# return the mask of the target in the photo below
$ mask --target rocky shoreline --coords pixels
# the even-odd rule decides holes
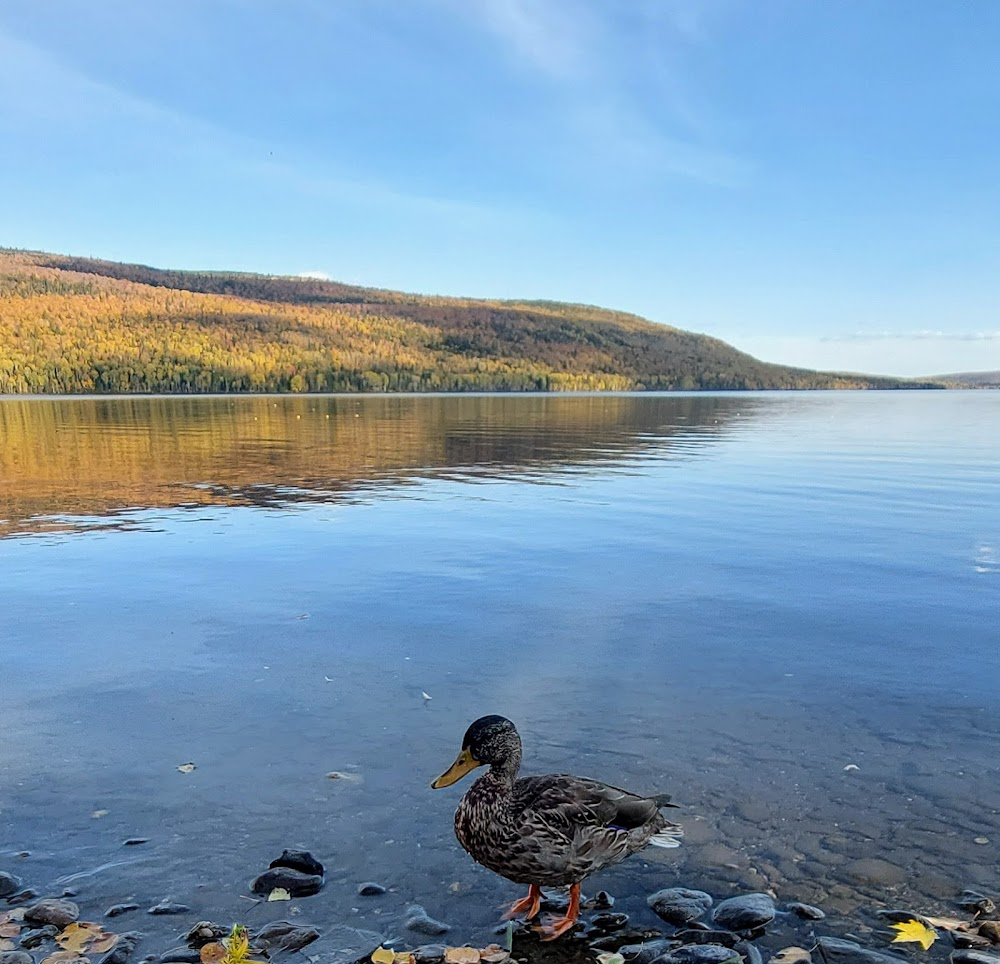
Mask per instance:
[[[1000,964],[1000,915],[992,895],[955,888],[949,916],[928,916],[922,908],[876,906],[852,908],[851,912],[794,901],[781,902],[773,891],[741,893],[722,899],[703,890],[673,886],[649,894],[646,904],[661,926],[651,926],[615,910],[615,898],[604,890],[585,900],[578,928],[558,941],[543,943],[525,923],[500,924],[495,931],[496,942],[482,949],[455,942],[462,928],[431,916],[421,905],[407,904],[396,927],[382,934],[351,927],[349,919],[335,922],[310,917],[308,899],[322,891],[327,878],[323,864],[308,851],[287,849],[250,882],[245,920],[233,922],[198,921],[192,907],[169,896],[142,900],[134,895],[100,910],[75,887],[63,887],[59,893],[48,893],[11,871],[0,871],[0,964],[250,964],[298,957],[308,964],[586,964],[896,964],[915,959],[932,964]],[[360,881],[355,889],[358,901],[399,901],[394,889],[376,881]],[[565,907],[565,894],[547,892],[542,913],[558,913]],[[258,909],[271,906],[287,910],[282,919],[253,923]],[[141,914],[145,924],[112,929],[112,922],[135,920]]]

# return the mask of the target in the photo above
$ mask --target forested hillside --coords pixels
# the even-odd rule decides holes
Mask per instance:
[[[134,265],[0,249],[0,393],[45,393],[395,391],[862,388],[914,387],[894,379],[818,373],[763,363],[718,340],[599,308],[550,302],[504,302],[409,295],[318,280],[242,274],[169,271]]]

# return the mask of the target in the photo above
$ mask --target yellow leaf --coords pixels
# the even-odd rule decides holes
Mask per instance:
[[[220,943],[214,941],[203,946],[200,951],[200,957],[203,964],[215,964],[225,958],[227,953],[226,948]]]
[[[464,947],[447,948],[445,955],[446,964],[479,964],[481,956],[479,950],[468,946]]]
[[[93,942],[86,950],[103,954],[111,950],[117,944],[119,939],[118,935],[107,933]]]
[[[62,949],[79,954],[89,949],[92,944],[108,936],[98,924],[85,922],[70,923],[60,934],[56,936],[55,941]]]
[[[937,938],[936,932],[918,920],[910,920],[905,922],[894,923],[890,925],[897,931],[897,935],[893,938],[892,943],[903,942],[915,942],[921,944],[924,950],[928,950]]]
[[[283,888],[274,888],[269,894],[267,900],[268,902],[281,901],[287,901],[291,899],[291,896],[288,890]]]
[[[390,950],[380,946],[371,955],[372,964],[394,964],[395,958],[395,954]]]
[[[395,964],[414,964],[415,959],[411,952],[394,952],[394,958]]]

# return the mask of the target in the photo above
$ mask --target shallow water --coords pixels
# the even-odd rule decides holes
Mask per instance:
[[[468,721],[488,711],[509,715],[523,732],[527,771],[572,770],[638,789],[672,791],[688,834],[684,848],[634,858],[586,884],[611,890],[638,924],[656,924],[643,895],[677,883],[721,895],[770,888],[783,900],[806,899],[846,918],[879,905],[945,910],[961,888],[1000,886],[1000,392],[623,396],[0,399],[0,865],[48,894],[62,878],[115,864],[74,882],[85,917],[132,896],[145,906],[168,894],[192,906],[192,914],[168,923],[142,916],[141,926],[171,932],[201,918],[257,922],[289,914],[287,905],[250,905],[246,883],[286,846],[306,845],[329,867],[323,894],[300,902],[304,920],[393,936],[410,901],[455,925],[455,937],[486,940],[515,887],[474,865],[453,840],[450,818],[462,786],[432,793],[427,783],[453,759]],[[356,884],[372,878],[394,888],[382,898],[357,898]],[[350,932],[336,930],[327,950],[351,946]]]

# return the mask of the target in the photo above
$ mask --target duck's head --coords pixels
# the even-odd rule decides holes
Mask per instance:
[[[430,785],[435,789],[452,785],[474,769],[483,765],[516,771],[521,759],[521,741],[515,726],[510,720],[498,715],[488,715],[473,722],[466,731],[461,751],[452,766]]]

